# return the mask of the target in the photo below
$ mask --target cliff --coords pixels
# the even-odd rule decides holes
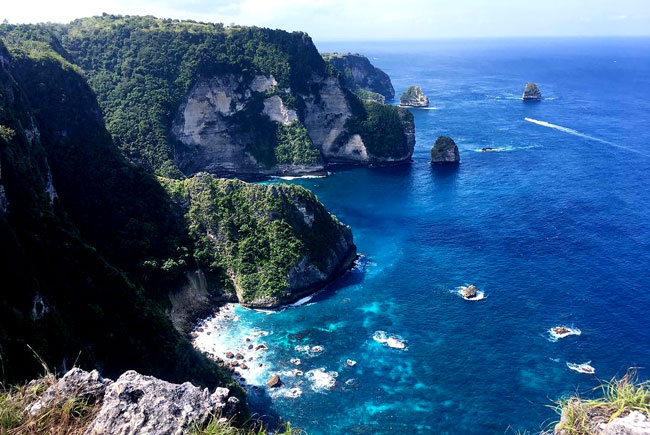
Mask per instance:
[[[449,163],[456,164],[460,162],[460,156],[458,148],[454,141],[450,137],[444,136],[439,136],[430,151],[431,159],[431,164],[440,164]]]
[[[428,97],[423,93],[422,89],[418,86],[411,86],[401,95],[400,100],[400,106],[417,107],[429,107],[429,102]]]
[[[534,83],[530,82],[526,84],[522,97],[523,100],[534,100],[532,101],[540,100],[542,99],[542,95],[540,90],[538,86]]]
[[[356,253],[350,230],[331,216],[309,191],[295,187],[264,187],[203,176],[179,182],[188,192],[186,199],[175,202],[152,174],[125,160],[106,129],[101,110],[79,67],[67,60],[70,56],[51,33],[39,26],[4,26],[0,28],[0,125],[0,273],[11,288],[4,288],[0,304],[0,350],[6,382],[27,379],[40,369],[30,347],[59,372],[75,361],[83,367],[98,367],[110,377],[129,369],[175,382],[188,381],[210,386],[230,386],[233,392],[240,393],[229,374],[193,348],[184,335],[194,319],[214,307],[214,303],[238,295],[244,304],[272,306],[314,291],[348,269]],[[304,129],[288,120],[290,128],[282,132],[291,146],[279,149],[284,159],[300,158]],[[228,244],[211,243],[214,233],[227,239]],[[1,41],[8,41],[9,51]]]
[[[164,311],[168,293],[183,281],[182,270],[191,259],[186,252],[190,242],[181,212],[154,178],[125,161],[106,130],[94,95],[77,70],[48,44],[24,44],[15,36],[8,52],[1,42],[0,85],[0,170],[4,204],[0,217],[0,272],[5,283],[0,300],[0,350],[5,382],[24,380],[38,372],[40,367],[28,345],[53,367],[63,371],[75,361],[84,366],[99,367],[110,376],[131,368],[173,381],[190,380],[205,385],[229,385],[231,377],[201,354],[174,328]]]
[[[342,75],[344,86],[353,92],[363,99],[370,99],[377,102],[384,103],[387,98],[389,100],[394,98],[395,94],[390,78],[384,71],[372,65],[370,61],[364,56],[359,54],[322,53],[322,57],[328,62],[332,64]]]
[[[332,161],[363,165],[382,161],[373,155],[370,140],[361,133],[352,134],[347,125],[366,115],[353,109],[360,104],[359,98],[341,85],[340,74],[320,56],[309,36],[303,33],[257,28],[129,16],[104,15],[75,21],[65,26],[22,26],[15,31],[28,33],[30,38],[54,40],[69,61],[83,69],[106,117],[107,128],[126,157],[134,163],[166,177],[180,178],[204,171],[220,176],[255,177],[273,175],[325,174],[325,166]],[[404,126],[398,125],[394,135],[407,135]]]
[[[163,180],[170,193],[184,208],[199,265],[210,275],[223,277],[235,291],[237,298],[242,304],[253,307],[273,307],[295,301],[330,282],[351,267],[356,257],[356,250],[350,230],[327,211],[312,193],[298,186],[282,185],[254,185],[235,180],[219,179],[203,173],[185,181]]]

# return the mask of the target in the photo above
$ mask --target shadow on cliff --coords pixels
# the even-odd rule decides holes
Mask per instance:
[[[315,294],[309,302],[317,302],[326,300],[335,295],[337,291],[348,286],[359,284],[364,281],[366,273],[366,265],[368,261],[367,257],[360,255],[358,259],[357,259],[353,268],[349,270],[340,277]]]

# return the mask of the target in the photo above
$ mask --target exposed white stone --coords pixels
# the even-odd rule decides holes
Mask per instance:
[[[286,107],[283,102],[280,96],[275,95],[264,100],[264,113],[273,121],[286,125],[298,120],[297,113],[293,110]]]
[[[276,86],[277,86],[277,82],[273,76],[268,76],[256,75],[250,85],[250,90],[257,92],[265,92]]]

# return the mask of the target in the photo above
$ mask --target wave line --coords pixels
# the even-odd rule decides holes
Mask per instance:
[[[609,145],[613,147],[621,149],[641,155],[646,157],[650,157],[650,155],[637,150],[620,145],[582,133],[576,130],[566,127],[526,117],[525,121],[538,125],[550,128],[570,134],[576,136]]]

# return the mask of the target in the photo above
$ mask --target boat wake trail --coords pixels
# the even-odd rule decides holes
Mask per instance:
[[[537,125],[554,129],[559,131],[590,140],[598,142],[641,155],[646,157],[650,157],[650,155],[634,149],[626,147],[601,139],[585,134],[573,129],[543,121],[537,120],[530,118],[526,117],[524,121],[530,122]]]

